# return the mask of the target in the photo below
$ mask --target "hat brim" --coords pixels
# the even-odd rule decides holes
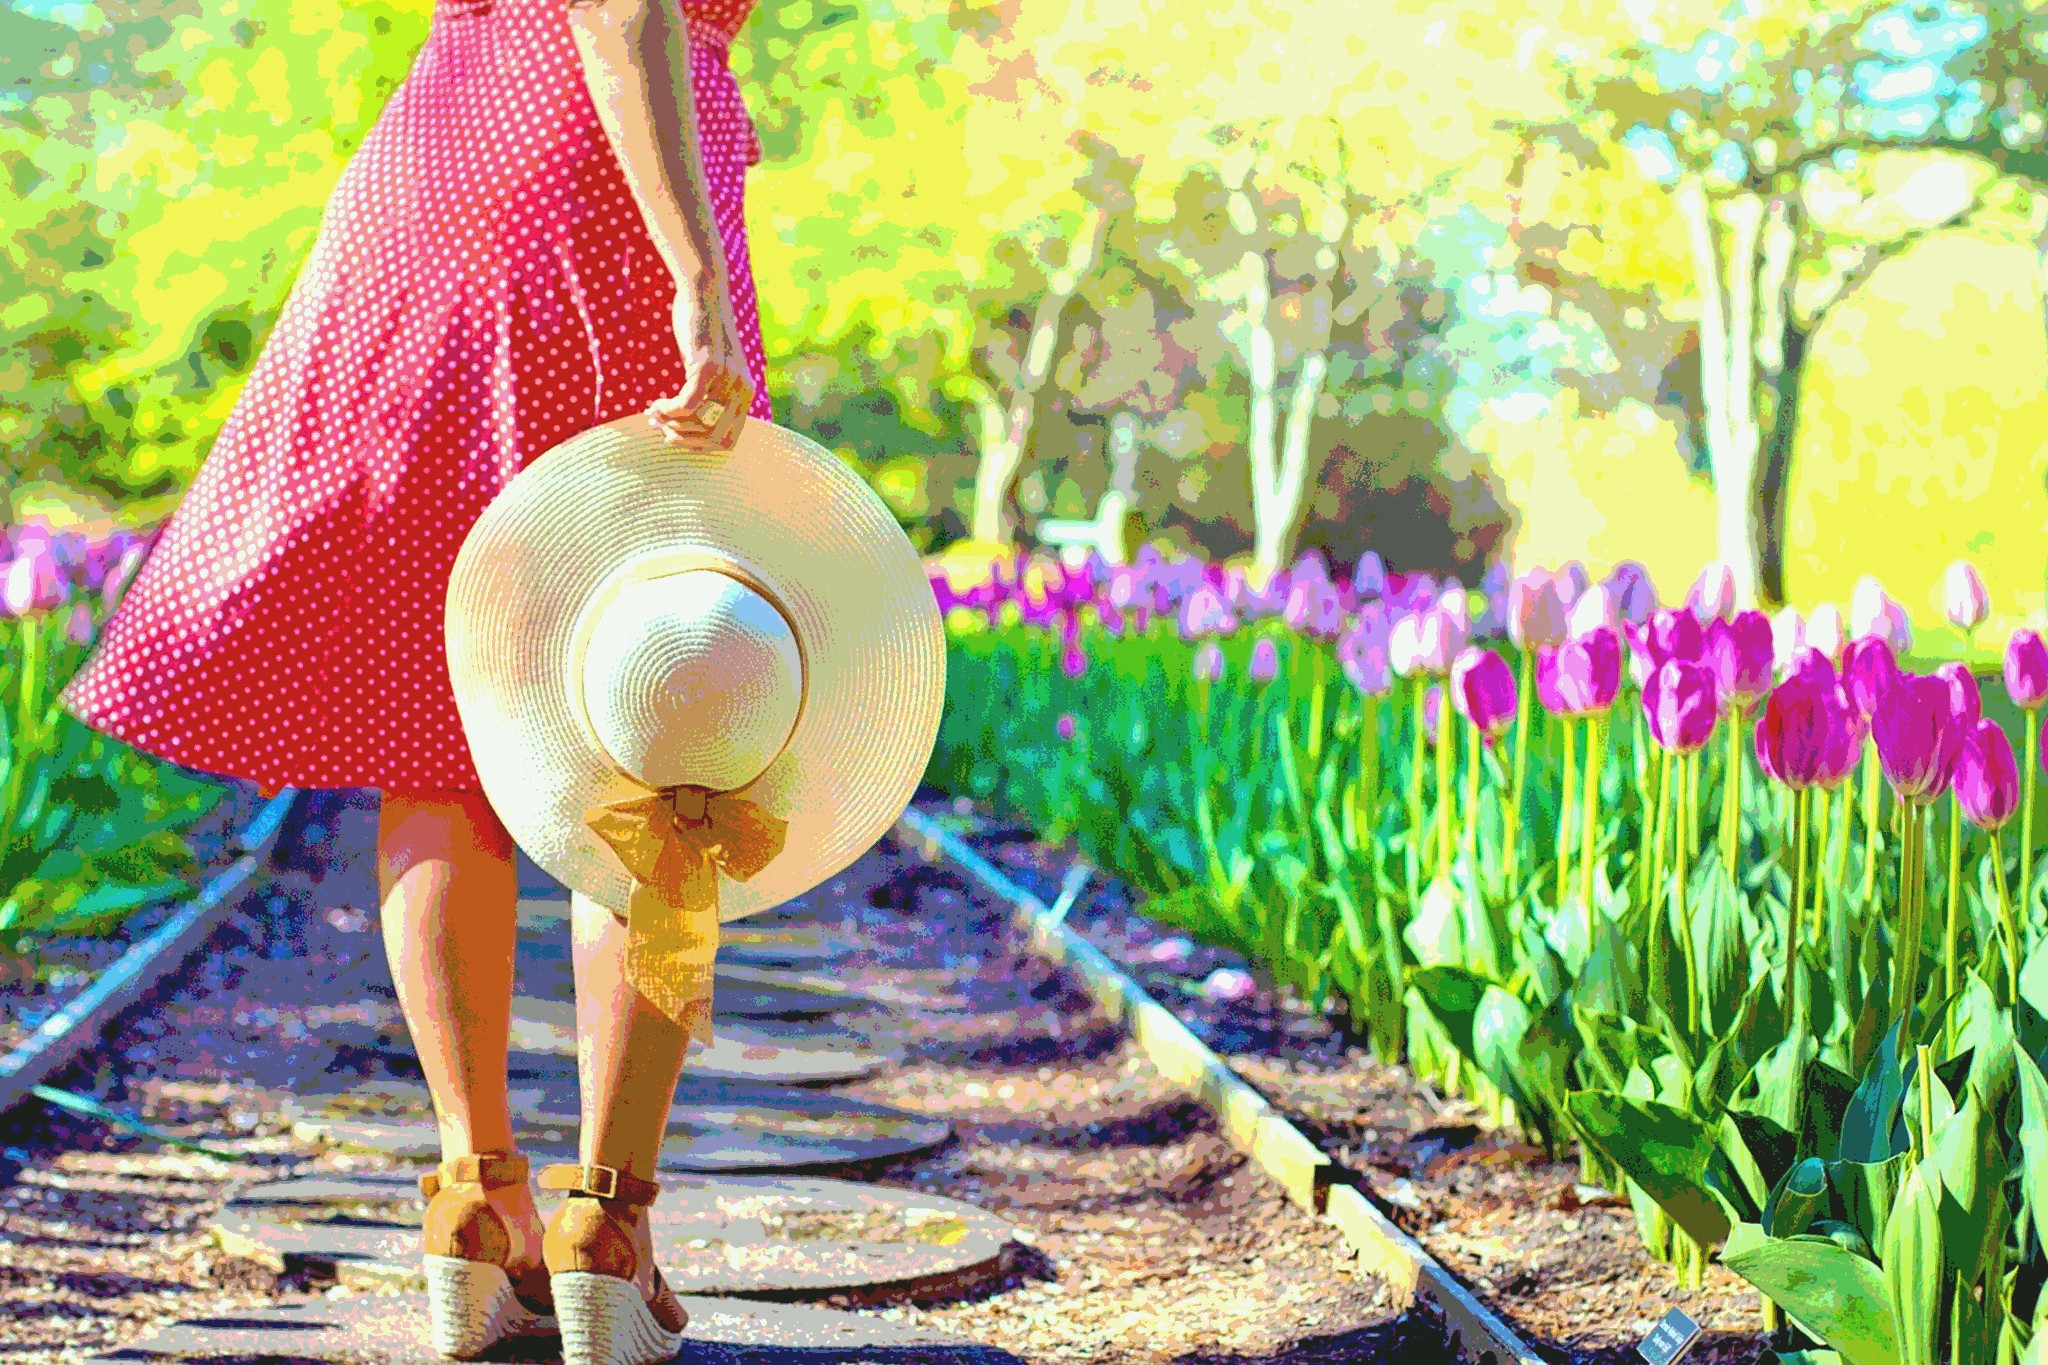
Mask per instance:
[[[612,767],[572,708],[565,681],[578,615],[600,585],[635,558],[672,552],[728,560],[768,589],[795,629],[805,663],[805,690],[797,720],[785,747],[743,794],[788,823],[784,849],[748,882],[720,876],[721,919],[739,919],[799,896],[853,863],[875,844],[908,806],[930,758],[944,706],[944,626],[918,554],[879,497],[843,462],[807,437],[760,418],[748,419],[730,452],[691,452],[669,444],[638,412],[572,437],[530,461],[484,511],[469,532],[450,573],[445,616],[447,656],[457,708],[485,794],[515,841],[543,870],[602,905],[623,910],[633,885],[613,851],[583,824],[589,807],[645,794]]]

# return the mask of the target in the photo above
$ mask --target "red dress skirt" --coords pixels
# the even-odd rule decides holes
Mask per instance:
[[[461,542],[486,505],[527,462],[571,435],[680,392],[687,376],[671,320],[676,283],[654,244],[590,99],[563,0],[438,0],[427,42],[337,184],[312,250],[227,422],[61,703],[89,726],[187,767],[279,787],[481,791],[451,691],[442,630],[446,583]],[[755,0],[684,0],[700,146],[754,390],[751,416],[772,419],[742,208],[744,173],[762,154],[726,55]]]

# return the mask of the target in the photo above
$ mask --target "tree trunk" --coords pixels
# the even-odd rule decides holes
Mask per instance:
[[[1686,223],[1701,301],[1700,350],[1708,451],[1716,498],[1717,554],[1734,575],[1738,602],[1746,607],[1758,601],[1762,536],[1753,511],[1761,435],[1754,412],[1757,293],[1757,246],[1763,222],[1763,206],[1753,194],[1729,200],[1725,215],[1731,227],[1724,270],[1708,199],[1698,178],[1687,178],[1677,191],[1677,206]]]
[[[972,536],[993,544],[1009,544],[1010,530],[1001,513],[1014,485],[1032,433],[1038,394],[1050,372],[1062,314],[1102,251],[1109,217],[1107,208],[1095,204],[1065,267],[1055,270],[1037,305],[1024,356],[1007,402],[999,401],[993,390],[985,389],[976,399],[981,412],[982,446],[976,477]]]
[[[1774,608],[1789,600],[1785,574],[1789,484],[1793,445],[1803,391],[1803,373],[1809,334],[1787,323],[1780,343],[1784,363],[1776,373],[1766,377],[1771,395],[1770,423],[1752,516],[1761,533],[1760,578],[1763,603]]]

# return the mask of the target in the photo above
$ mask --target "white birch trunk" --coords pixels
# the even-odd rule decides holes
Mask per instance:
[[[1029,445],[1038,393],[1050,372],[1061,316],[1101,252],[1108,227],[1108,211],[1096,205],[1066,266],[1053,273],[1046,292],[1039,299],[1022,363],[1007,402],[1002,402],[990,391],[977,402],[981,410],[982,446],[976,474],[972,537],[993,544],[1008,544],[1010,537],[1002,517],[1002,504]]]
[[[1752,494],[1758,474],[1761,433],[1755,415],[1757,288],[1757,248],[1763,217],[1762,204],[1753,194],[1730,200],[1725,213],[1730,229],[1725,266],[1716,245],[1712,213],[1703,187],[1696,177],[1687,177],[1676,192],[1677,207],[1685,221],[1701,299],[1700,335],[1703,401],[1710,467],[1715,488],[1718,555],[1733,573],[1739,604],[1750,607],[1757,601],[1760,572],[1761,528],[1753,512]]]

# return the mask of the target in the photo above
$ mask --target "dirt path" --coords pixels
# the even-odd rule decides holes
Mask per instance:
[[[1019,1247],[989,1270],[919,1296],[868,1290],[823,1303],[927,1324],[992,1348],[1006,1361],[1120,1363],[1430,1361],[1443,1353],[1426,1325],[1391,1313],[1381,1285],[1345,1274],[1337,1232],[1297,1211],[1219,1139],[1205,1113],[1167,1087],[1068,980],[1020,948],[996,905],[886,842],[811,900],[823,925],[856,946],[835,977],[890,1004],[845,1021],[902,1050],[902,1060],[849,1092],[951,1121],[956,1137],[938,1151],[865,1174],[880,1183],[941,1193],[989,1208],[1018,1227]],[[97,1058],[58,1081],[233,1154],[232,1162],[183,1153],[31,1106],[0,1122],[0,1353],[33,1359],[80,1360],[174,1318],[233,1315],[309,1292],[257,1263],[222,1253],[203,1228],[241,1187],[281,1174],[393,1168],[397,1163],[327,1150],[293,1137],[277,1106],[294,1086],[376,1066],[384,1040],[403,1037],[376,930],[373,794],[329,793],[305,801],[280,845],[277,877],[243,903],[173,993],[124,1017]],[[1321,1020],[1259,1020],[1245,1037],[1325,1036]]]

